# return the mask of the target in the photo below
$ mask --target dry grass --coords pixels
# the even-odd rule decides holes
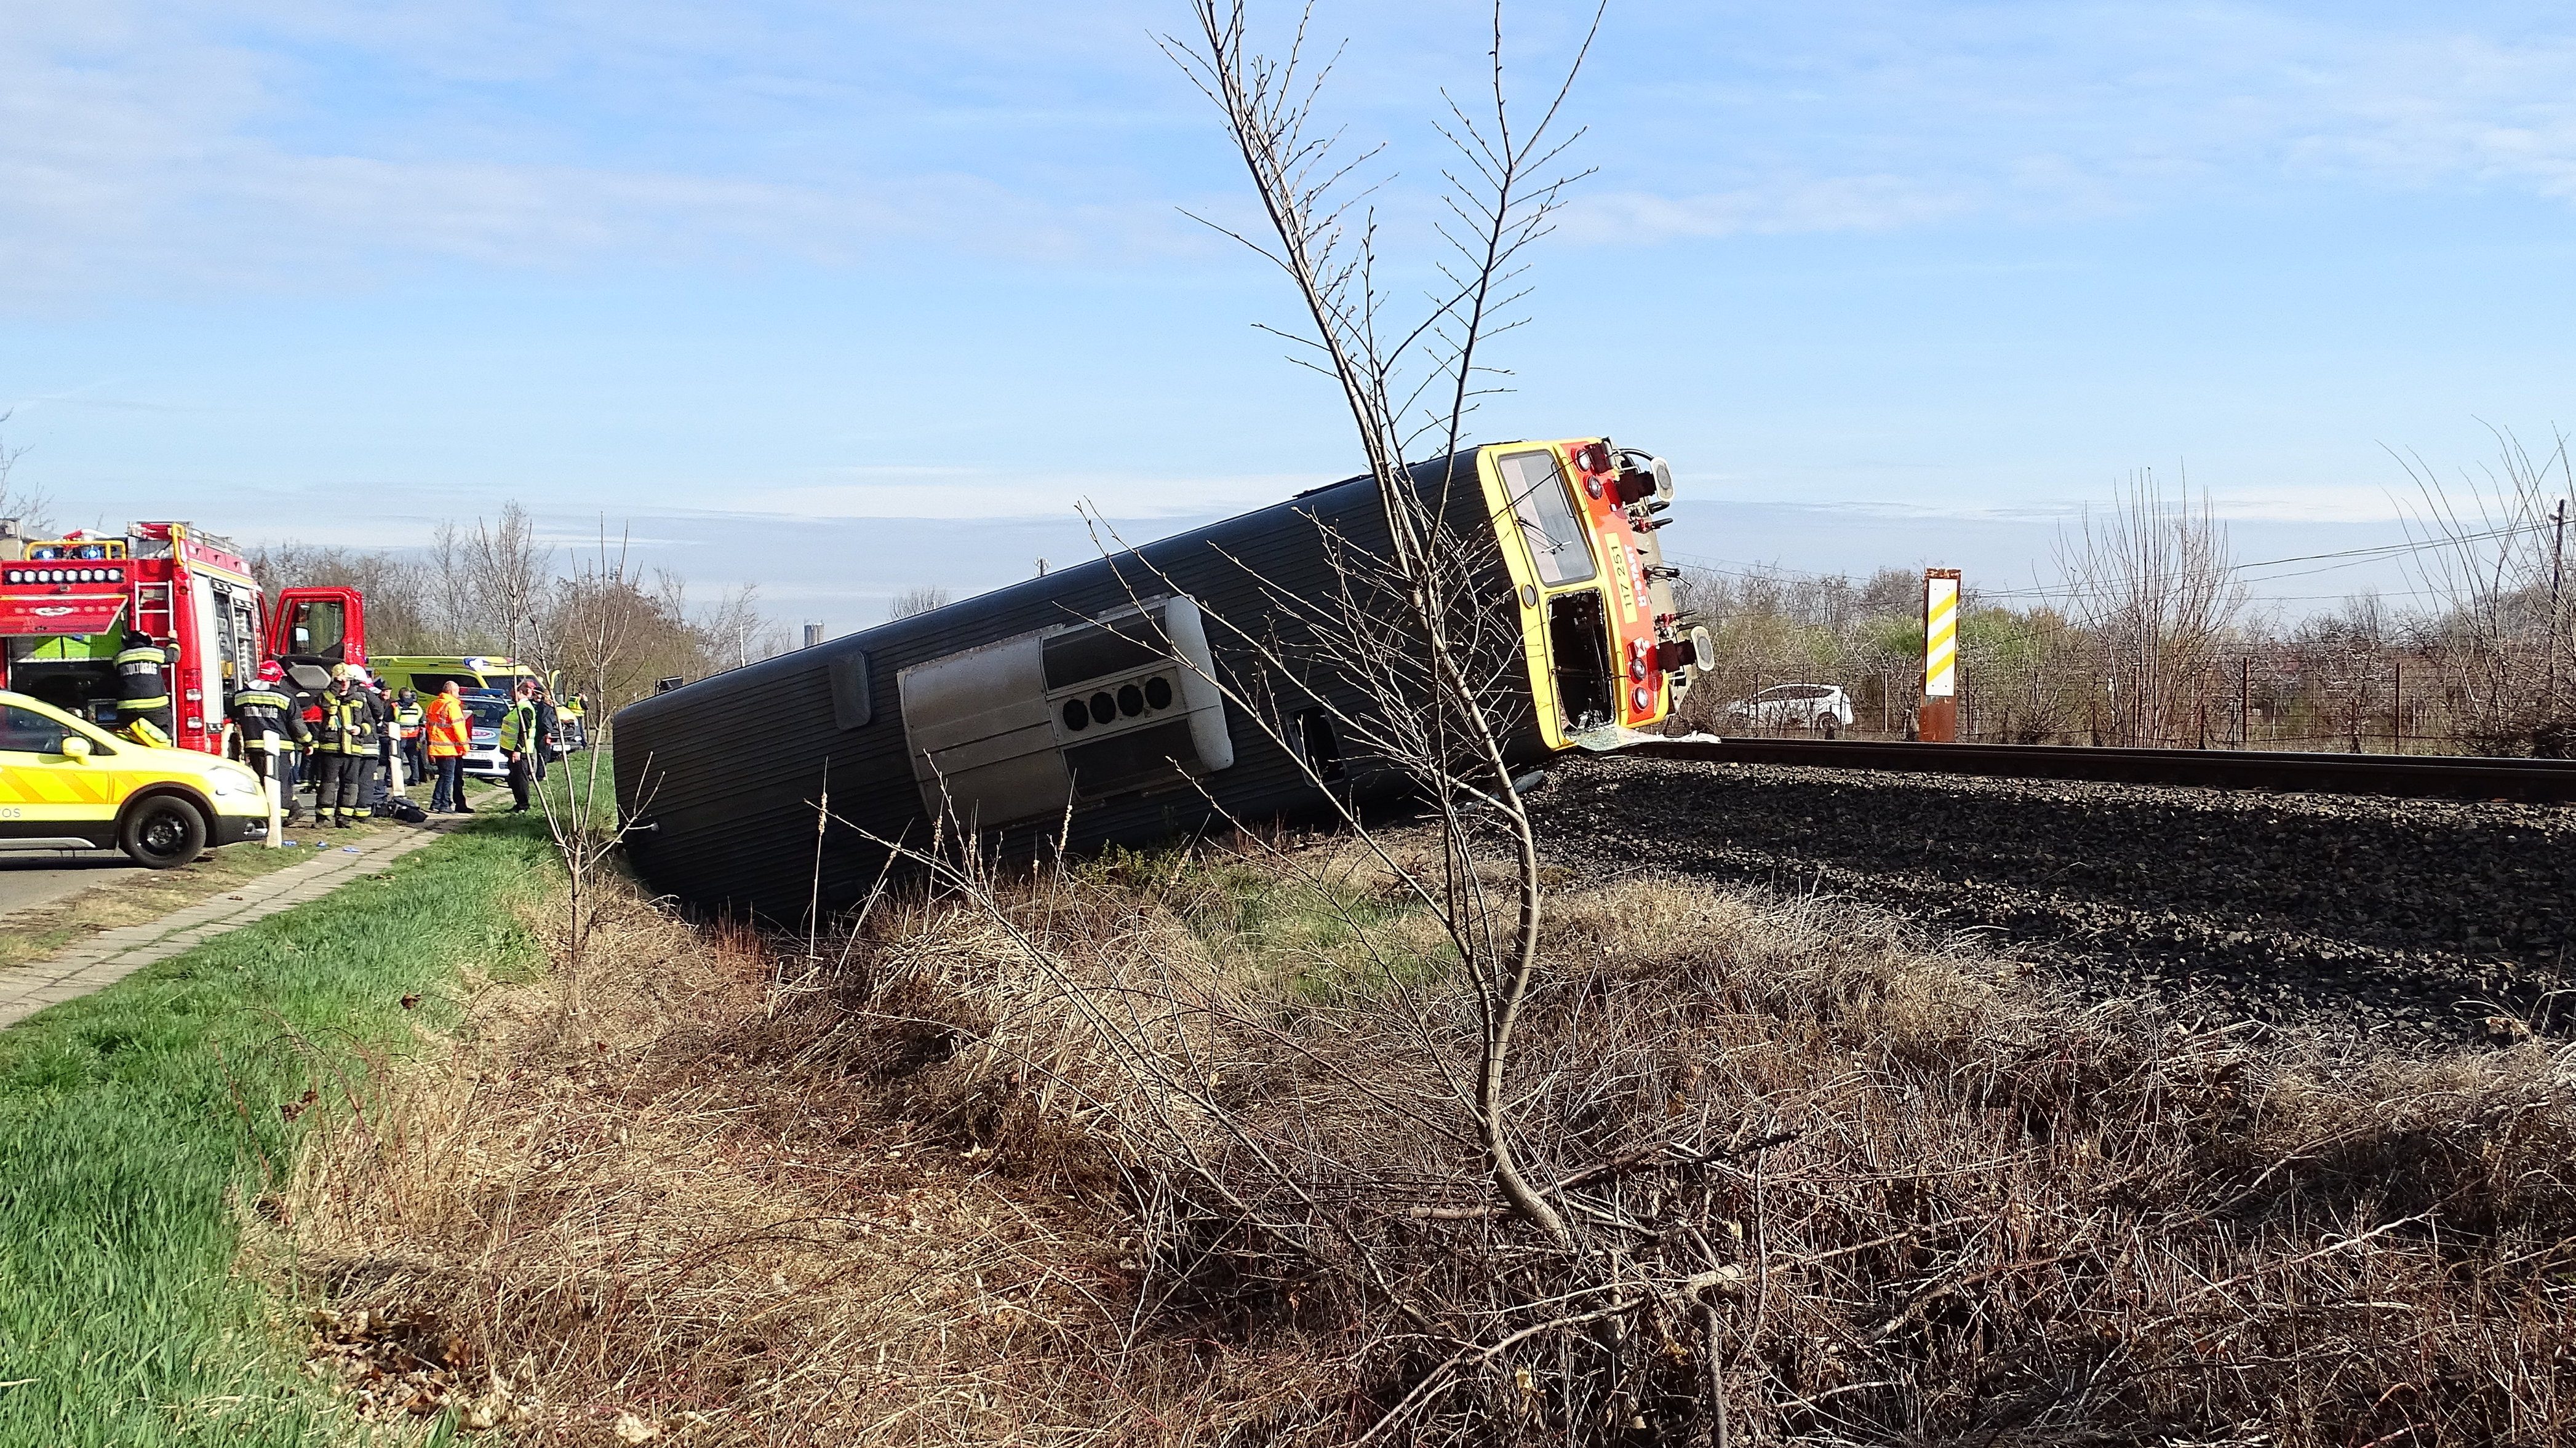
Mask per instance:
[[[749,932],[687,927],[625,892],[598,929],[594,971],[577,1037],[561,1037],[549,985],[488,990],[454,1053],[403,1072],[375,1110],[318,1135],[283,1200],[283,1248],[331,1305],[315,1318],[315,1362],[344,1380],[364,1416],[398,1419],[454,1411],[463,1427],[507,1424],[514,1442],[895,1443],[1191,1440],[1307,1370],[1302,1357],[1159,1333],[1137,1318],[1133,1230],[1091,1194],[993,1170],[992,1153],[904,1115],[908,1082],[938,1057],[946,1028],[909,1019],[857,1008],[843,986],[778,982],[779,964]],[[977,958],[977,937],[918,907],[892,933],[880,968],[897,968],[907,949]]]
[[[2576,1131],[2572,1062],[2535,1044],[2329,1080],[2288,1043],[2185,1030],[2140,1008],[2076,1009],[2035,982],[1861,910],[1647,879],[1569,888],[1551,904],[1547,973],[1514,1068],[1524,1155],[1580,1228],[1568,1254],[1495,1214],[1446,1071],[1475,1031],[1471,1010],[1430,966],[1438,944],[1356,857],[1323,847],[1112,862],[957,896],[891,900],[808,974],[742,932],[692,931],[628,899],[604,928],[583,1036],[559,1040],[540,986],[486,995],[467,1043],[309,1157],[290,1200],[293,1241],[342,1314],[331,1354],[374,1371],[410,1352],[476,1415],[520,1420],[513,1442],[608,1442],[654,1430],[677,1442],[1033,1442],[1548,1441],[2411,1444],[2563,1441],[2576,1423],[2576,1199],[2563,1179]]]

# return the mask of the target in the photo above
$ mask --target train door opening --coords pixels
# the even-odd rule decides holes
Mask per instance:
[[[1318,781],[1330,783],[1344,778],[1345,770],[1337,737],[1330,712],[1323,707],[1312,707],[1296,713],[1296,739],[1305,763]]]
[[[1549,648],[1563,728],[1570,733],[1604,726],[1616,718],[1616,680],[1612,673],[1606,610],[1602,593],[1597,589],[1587,589],[1550,598],[1548,609]]]

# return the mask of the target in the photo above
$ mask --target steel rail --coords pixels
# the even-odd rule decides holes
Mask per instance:
[[[1623,756],[2005,777],[2106,781],[2343,794],[2535,802],[2576,802],[2576,761],[2521,758],[2380,755],[2230,750],[2162,749],[1725,737],[1639,740],[1613,752]]]

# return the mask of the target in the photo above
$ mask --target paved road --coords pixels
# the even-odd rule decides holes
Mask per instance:
[[[49,904],[93,887],[113,883],[142,871],[119,851],[0,853],[0,920],[15,912]],[[488,809],[493,800],[503,797],[500,791],[478,782],[470,783],[471,798]],[[248,844],[237,848],[258,848]]]
[[[23,909],[48,904],[97,885],[109,884],[142,871],[118,851],[92,851],[33,854],[18,856],[0,855],[0,918]]]

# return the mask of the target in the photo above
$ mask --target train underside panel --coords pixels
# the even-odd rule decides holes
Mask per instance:
[[[973,829],[1005,858],[1154,840],[1243,822],[1312,818],[1401,789],[1401,776],[1356,747],[1340,719],[1368,716],[1369,691],[1333,669],[1282,669],[1282,660],[1316,657],[1297,621],[1331,618],[1345,581],[1334,561],[1387,550],[1388,524],[1373,481],[1360,478],[1251,514],[753,665],[633,704],[617,715],[615,761],[631,859],[651,885],[695,903],[795,921],[818,894],[826,911],[861,898],[887,859],[871,838],[920,844]],[[1515,755],[1536,758],[1547,746],[1527,717],[1513,721]],[[1475,587],[1508,602],[1516,587],[1497,557]],[[1451,516],[1492,536],[1483,503],[1470,497]],[[826,792],[833,823],[817,832]]]

